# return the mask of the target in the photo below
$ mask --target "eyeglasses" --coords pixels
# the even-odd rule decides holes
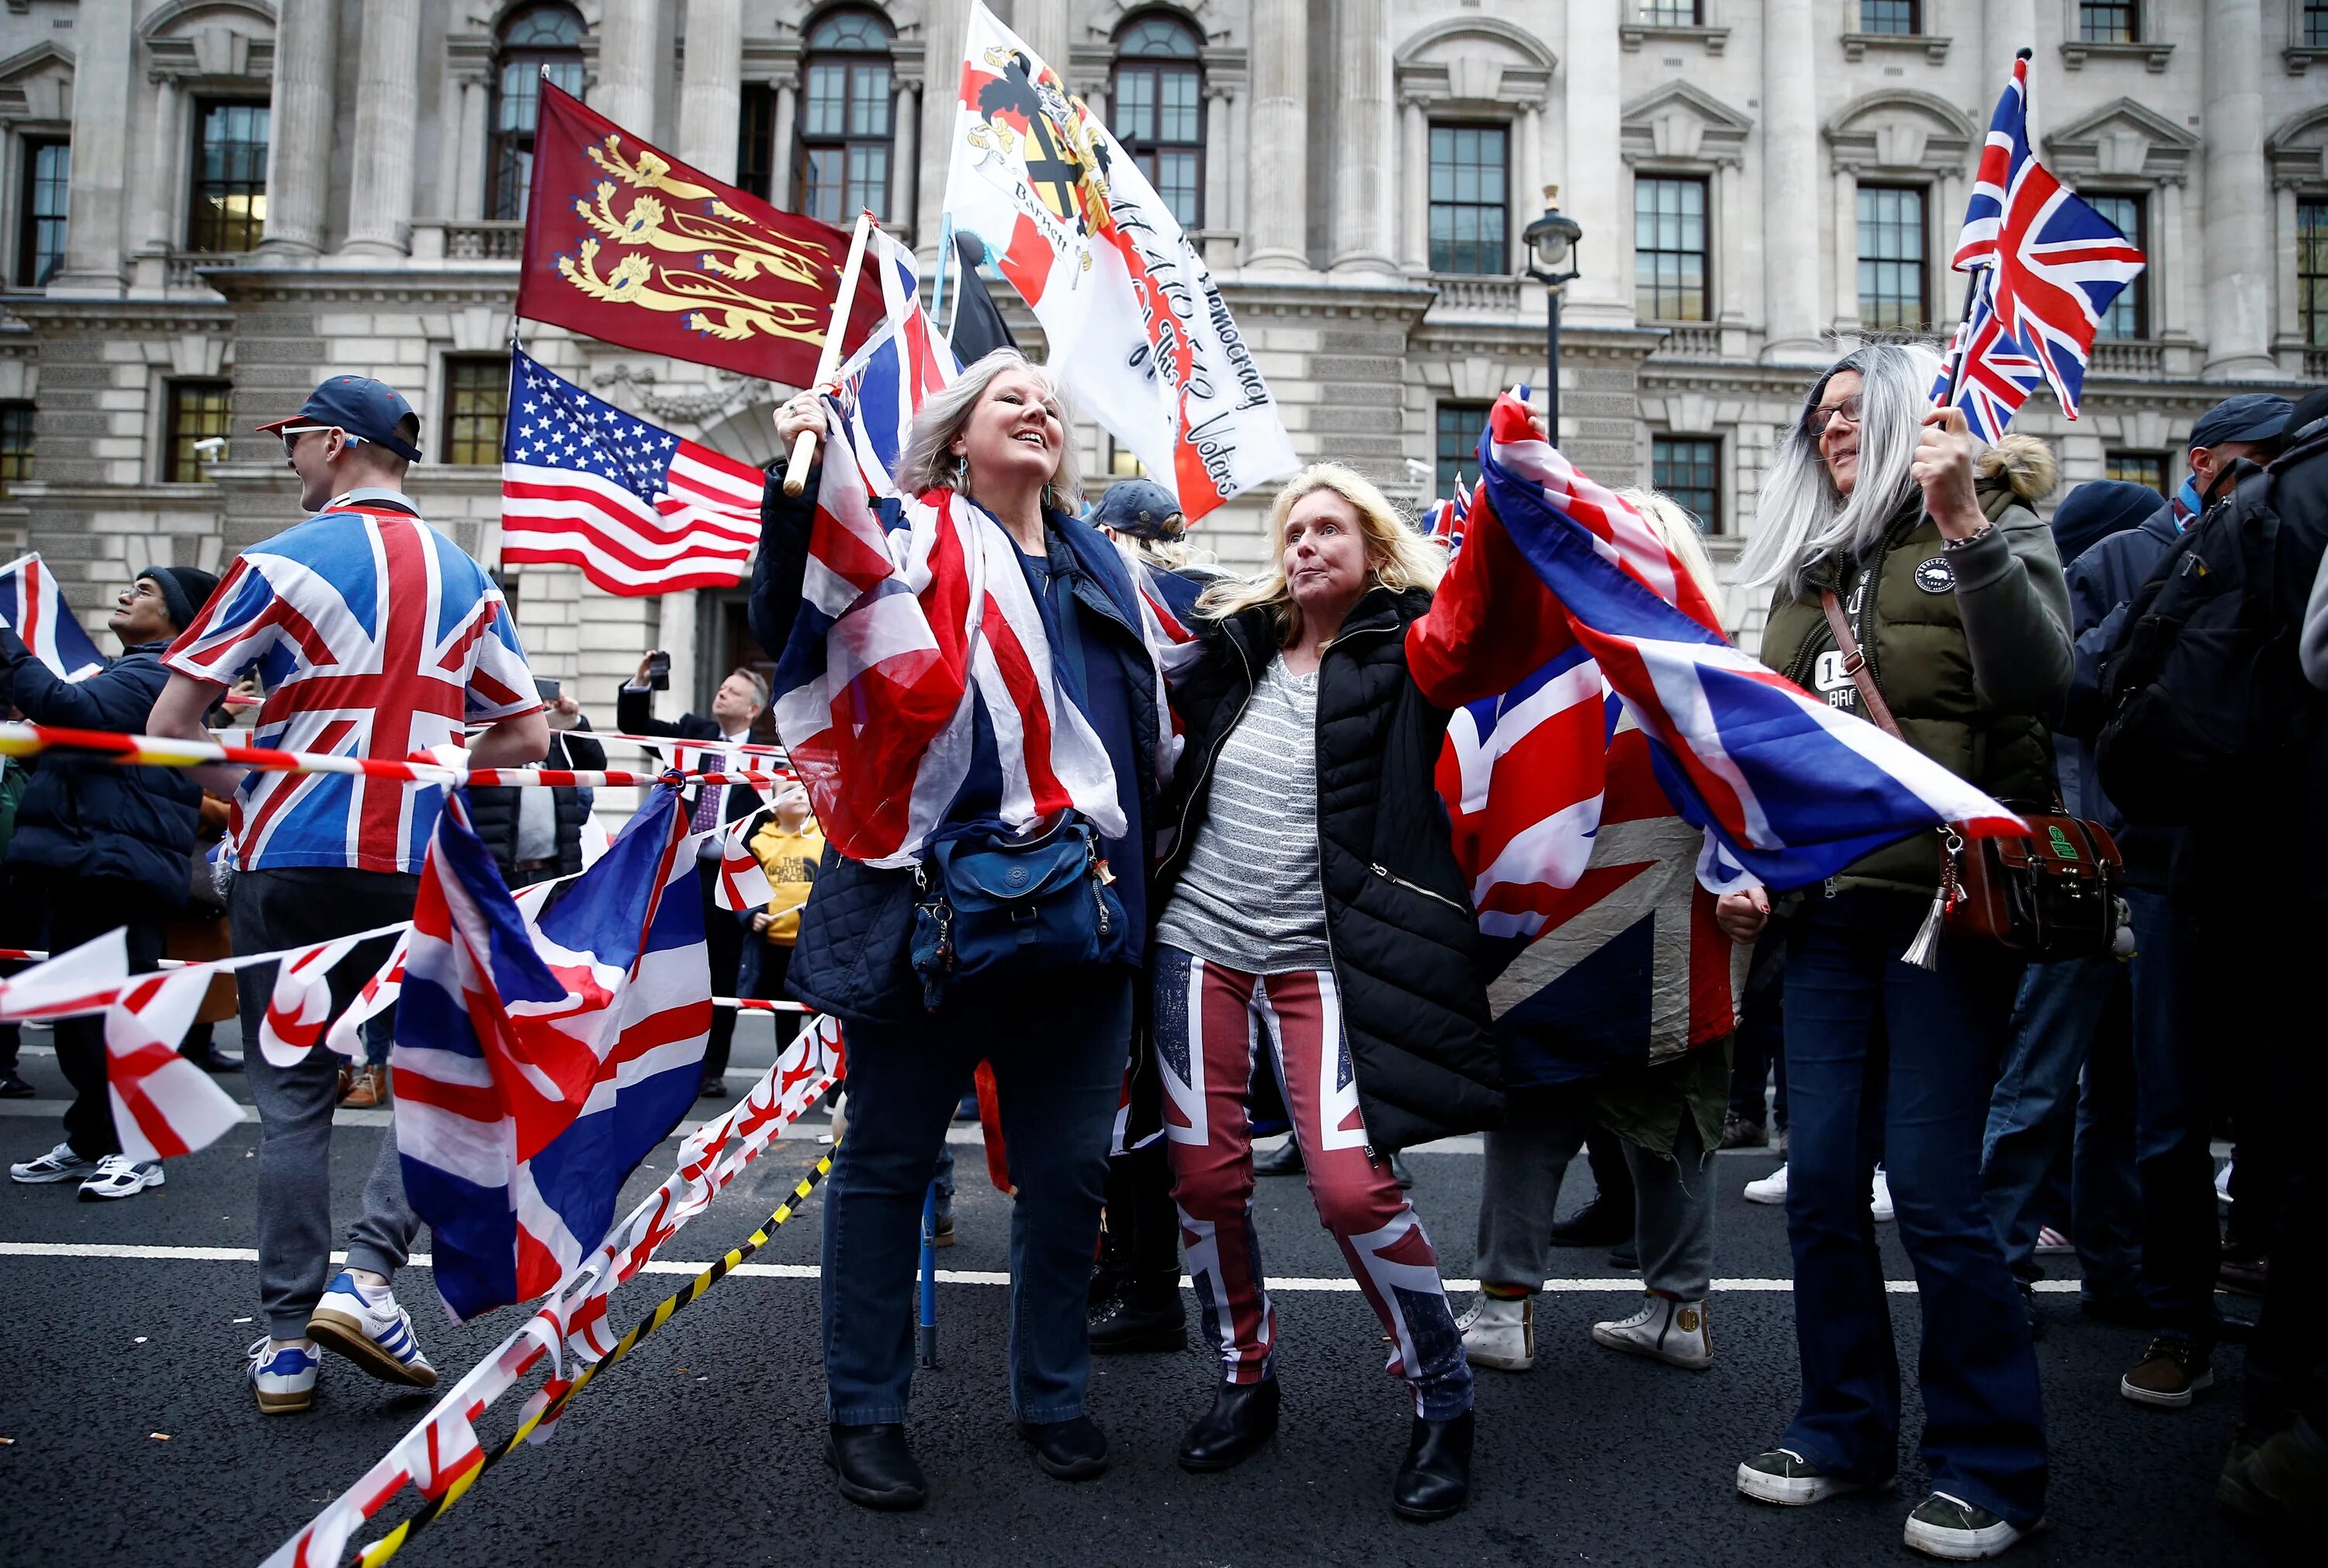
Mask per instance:
[[[321,433],[341,428],[347,445],[361,444],[364,438],[346,433],[342,427],[334,426],[286,427],[279,432],[287,456],[292,454],[297,437],[311,433]]]
[[[1863,393],[1853,393],[1835,405],[1814,408],[1806,415],[1803,423],[1804,431],[1814,441],[1822,437],[1829,423],[1838,417],[1858,427],[1861,421]]]

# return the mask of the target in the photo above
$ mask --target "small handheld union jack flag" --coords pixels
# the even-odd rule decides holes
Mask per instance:
[[[2018,408],[2043,380],[2042,369],[2033,357],[2002,329],[1991,300],[1985,272],[1976,277],[1971,291],[1972,303],[1957,330],[1948,358],[1929,393],[1936,406],[1955,406],[1964,410],[1971,433],[1991,446],[2001,440]]]

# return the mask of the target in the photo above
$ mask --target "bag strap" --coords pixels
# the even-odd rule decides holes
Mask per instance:
[[[1853,633],[1837,595],[1831,589],[1821,590],[1821,606],[1843,658],[1844,669],[1867,707],[1873,721],[1895,738],[1904,739],[1899,726],[1867,667],[1863,653]]]

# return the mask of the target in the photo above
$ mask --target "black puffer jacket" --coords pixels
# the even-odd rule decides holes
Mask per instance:
[[[497,864],[506,875],[517,859],[520,812],[523,790],[542,786],[475,787],[466,791],[473,826]],[[592,791],[577,788],[553,788],[555,875],[563,878],[577,874],[582,869],[581,826],[591,811]],[[578,719],[575,731],[553,733],[542,767],[551,770],[602,771],[607,765],[604,746],[589,737],[587,719]]]
[[[1319,840],[1327,925],[1368,1143],[1387,1150],[1495,1125],[1502,1116],[1500,1068],[1478,960],[1478,930],[1433,776],[1450,715],[1424,698],[1407,668],[1405,631],[1430,608],[1429,594],[1375,588],[1360,601],[1324,653],[1319,675],[1317,746]],[[1177,836],[1159,872],[1151,908],[1163,910],[1206,803],[1214,761],[1277,647],[1270,612],[1257,608],[1206,629],[1206,655],[1172,692],[1187,739],[1163,821],[1177,824]]]

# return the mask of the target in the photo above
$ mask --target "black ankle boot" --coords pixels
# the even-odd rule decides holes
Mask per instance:
[[[1399,1517],[1414,1522],[1431,1522],[1449,1518],[1466,1507],[1469,1490],[1469,1462],[1473,1449],[1474,1422],[1472,1412],[1468,1411],[1449,1421],[1430,1421],[1417,1416],[1413,1422],[1406,1453],[1394,1479],[1392,1497],[1394,1509]]]
[[[905,1510],[921,1507],[926,1497],[926,1481],[906,1441],[904,1425],[897,1423],[851,1425],[830,1424],[824,1459],[836,1474],[839,1488],[846,1498],[866,1507],[887,1510]]]
[[[1039,1467],[1055,1478],[1070,1481],[1090,1479],[1105,1472],[1110,1463],[1109,1445],[1102,1431],[1088,1417],[1079,1416],[1060,1422],[1021,1424],[1020,1431],[1031,1446]]]
[[[1091,1351],[1100,1355],[1182,1351],[1186,1347],[1185,1313],[1177,1274],[1169,1277],[1134,1278],[1122,1282],[1112,1296],[1093,1305],[1087,1317]]]
[[[1225,1470],[1237,1465],[1259,1450],[1277,1430],[1280,1413],[1280,1387],[1273,1376],[1252,1385],[1222,1385],[1217,1388],[1213,1406],[1186,1432],[1178,1459],[1183,1469],[1199,1473]]]

